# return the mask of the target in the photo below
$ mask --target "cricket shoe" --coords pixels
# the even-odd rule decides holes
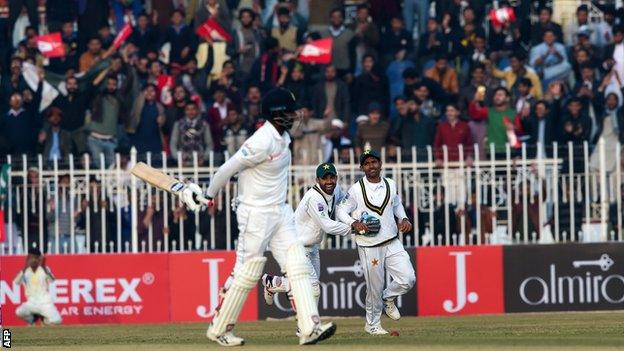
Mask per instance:
[[[205,335],[211,340],[214,341],[220,345],[227,347],[236,346],[240,346],[244,345],[244,339],[236,336],[231,332],[227,332],[219,336],[218,336],[211,331],[211,327],[210,325]]]
[[[311,345],[327,339],[334,335],[336,331],[337,327],[335,323],[330,322],[325,324],[318,324],[311,335],[307,336],[301,335],[299,341],[299,345]]]
[[[273,276],[266,274],[265,273],[262,277],[262,282],[264,289],[263,288],[264,293],[263,293],[266,305],[273,305],[274,301],[274,297],[275,293],[270,291],[269,289],[274,286],[273,285]]]
[[[364,329],[365,329],[366,332],[371,335],[385,335],[389,333],[379,325],[374,326],[370,326],[367,324]]]
[[[395,303],[395,299],[390,299],[388,300],[384,300],[384,305],[385,305],[384,309],[387,316],[392,319],[394,320],[398,320],[402,317]]]

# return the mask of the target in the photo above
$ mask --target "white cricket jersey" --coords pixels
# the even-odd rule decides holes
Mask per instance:
[[[332,196],[328,195],[322,191],[317,184],[305,193],[295,212],[295,219],[298,239],[305,246],[310,246],[321,243],[325,234],[339,235],[344,236],[350,234],[350,225],[335,220],[335,207],[341,201],[345,194],[339,186],[336,187]]]
[[[289,147],[291,140],[286,131],[281,136],[271,123],[267,122],[256,131],[243,145],[233,157],[248,167],[239,173],[238,182],[238,195],[237,199],[240,203],[252,206],[268,206],[285,204],[287,195],[288,175],[291,158]]]
[[[53,302],[49,293],[49,284],[55,279],[49,268],[40,266],[34,271],[29,267],[19,272],[13,282],[15,284],[24,284],[25,288],[25,293],[27,300],[31,301],[34,300],[40,302]]]
[[[337,211],[337,215],[339,220],[350,225],[355,221],[360,219],[361,215],[365,212],[369,215],[379,218],[381,227],[379,233],[375,236],[355,235],[356,243],[360,246],[376,246],[392,239],[398,236],[397,219],[401,220],[407,217],[406,213],[399,196],[398,196],[396,183],[391,179],[382,177],[380,183],[371,183],[365,177],[350,187],[347,194],[338,206]]]

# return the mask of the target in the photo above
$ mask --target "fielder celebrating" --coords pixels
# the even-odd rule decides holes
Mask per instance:
[[[333,322],[321,324],[309,277],[309,265],[303,245],[297,240],[293,210],[286,202],[289,167],[291,160],[289,131],[296,117],[296,105],[294,95],[287,90],[279,88],[269,92],[262,101],[262,113],[267,122],[253,134],[233,156],[219,168],[213,177],[205,195],[197,184],[185,184],[179,196],[190,210],[198,210],[207,198],[208,205],[213,204],[212,200],[233,175],[239,174],[238,179],[237,216],[239,232],[235,266],[232,274],[225,284],[223,301],[207,331],[207,337],[223,346],[243,345],[244,340],[234,335],[232,331],[248,294],[262,274],[266,259],[264,252],[267,248],[271,250],[282,271],[288,275],[293,297],[297,307],[298,326],[300,333],[299,344],[312,344],[330,337],[335,333],[336,326]]]
[[[351,232],[350,226],[344,223],[335,220],[335,208],[345,195],[341,188],[337,185],[337,172],[335,166],[330,163],[323,163],[316,168],[316,184],[305,193],[295,212],[295,221],[299,240],[305,246],[306,254],[310,262],[310,277],[312,281],[313,294],[316,300],[317,306],[321,291],[319,280],[320,276],[320,266],[319,245],[326,234],[345,236]],[[274,294],[281,292],[289,292],[289,283],[287,277],[273,276],[265,274],[262,279],[264,287],[264,296],[267,304],[273,305]]]
[[[31,248],[28,252],[25,268],[18,273],[13,282],[15,284],[23,284],[25,287],[25,293],[27,301],[19,306],[15,312],[17,316],[32,325],[40,315],[43,319],[43,324],[59,324],[63,321],[58,311],[53,302],[49,290],[50,283],[55,280],[49,268],[45,266],[45,261],[39,249],[35,248]]]
[[[337,207],[337,216],[340,221],[351,225],[357,235],[355,236],[360,259],[363,265],[366,283],[366,320],[365,331],[373,335],[387,334],[380,324],[382,308],[389,317],[397,321],[401,316],[395,303],[396,297],[404,294],[412,288],[415,282],[415,273],[409,257],[398,237],[398,232],[408,232],[412,228],[397,192],[397,187],[395,181],[380,176],[382,163],[379,156],[374,150],[367,150],[360,156],[360,167],[366,175],[350,188],[345,198]],[[393,279],[384,290],[386,272]]]

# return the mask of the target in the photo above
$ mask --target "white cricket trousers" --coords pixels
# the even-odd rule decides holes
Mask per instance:
[[[262,257],[267,248],[272,252],[273,256],[279,265],[282,273],[286,272],[286,265],[287,251],[291,245],[297,243],[294,214],[292,208],[286,204],[276,206],[256,207],[242,204],[237,207],[237,216],[239,232],[238,242],[236,250],[236,263],[233,272],[235,273],[249,259],[255,257]]]
[[[379,326],[382,312],[384,307],[384,299],[391,299],[404,294],[410,290],[415,284],[415,273],[409,256],[401,243],[397,238],[385,244],[374,247],[366,247],[358,246],[359,257],[363,267],[366,284],[366,321],[368,326]],[[386,273],[390,276],[391,280],[386,286]]]
[[[63,321],[57,309],[52,302],[48,301],[37,301],[29,300],[19,306],[18,306],[15,312],[17,316],[25,321],[29,324],[33,323],[35,315],[39,315],[44,318],[43,322],[46,324],[59,324]]]

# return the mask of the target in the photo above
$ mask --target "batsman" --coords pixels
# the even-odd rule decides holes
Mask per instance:
[[[366,319],[365,332],[374,335],[389,334],[381,325],[382,308],[390,319],[398,320],[401,315],[396,305],[396,298],[410,290],[415,283],[415,273],[409,256],[399,239],[399,232],[409,232],[412,226],[408,219],[397,190],[397,185],[393,180],[381,176],[382,163],[378,153],[373,150],[367,150],[360,156],[360,167],[365,176],[349,188],[348,193],[336,209],[336,217],[344,223],[351,225],[354,231],[360,259],[364,269],[366,284]],[[386,273],[393,279],[386,285]]]
[[[213,177],[205,194],[197,184],[185,184],[179,195],[182,202],[191,210],[198,210],[206,201],[211,205],[218,192],[234,175],[238,173],[237,217],[239,232],[235,266],[224,287],[225,295],[207,331],[207,337],[223,346],[236,346],[245,344],[243,339],[234,335],[232,331],[250,290],[254,288],[263,271],[266,260],[264,253],[268,247],[271,251],[283,273],[287,274],[296,306],[300,345],[313,344],[333,336],[337,326],[332,322],[321,324],[309,274],[309,264],[304,247],[296,236],[294,211],[286,202],[289,167],[291,162],[290,137],[288,133],[297,117],[295,96],[288,90],[277,88],[267,93],[262,102],[262,113],[267,122],[253,134],[233,156],[220,167]]]

